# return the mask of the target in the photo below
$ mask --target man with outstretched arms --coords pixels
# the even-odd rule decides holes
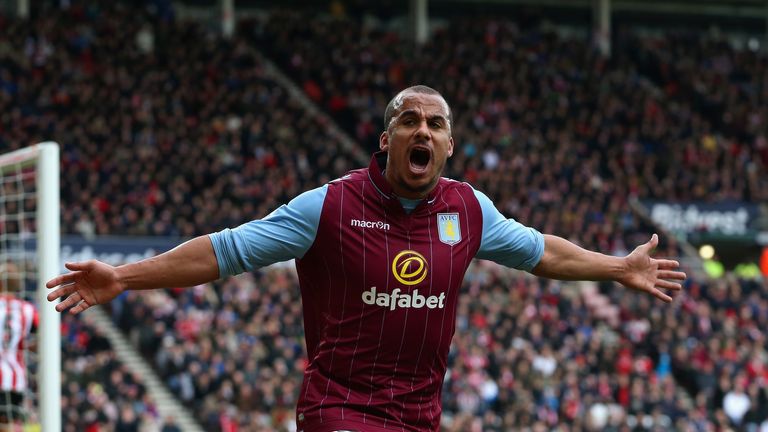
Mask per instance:
[[[391,100],[385,112],[385,129],[380,138],[380,152],[374,154],[368,168],[356,170],[315,190],[307,191],[263,219],[192,240],[157,257],[115,268],[96,261],[66,264],[71,271],[48,282],[49,287],[59,286],[48,298],[67,298],[56,309],[78,313],[93,305],[107,302],[124,290],[194,285],[295,258],[301,287],[308,361],[296,413],[297,430],[311,432],[354,431],[439,431],[441,409],[440,396],[449,347],[454,331],[458,295],[463,276],[472,258],[482,258],[545,277],[573,280],[614,280],[668,302],[672,299],[661,290],[679,290],[684,277],[675,261],[652,259],[649,254],[658,242],[656,235],[625,257],[614,257],[587,251],[559,237],[542,234],[500,214],[486,196],[465,183],[439,177],[455,147],[451,133],[451,109],[440,94],[427,86],[406,88]]]

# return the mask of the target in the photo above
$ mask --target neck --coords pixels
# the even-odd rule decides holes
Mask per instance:
[[[429,194],[435,187],[440,177],[436,177],[434,180],[424,187],[420,189],[414,189],[392,177],[389,171],[385,170],[383,174],[388,183],[390,184],[394,193],[399,197],[409,199],[423,199],[427,198]]]

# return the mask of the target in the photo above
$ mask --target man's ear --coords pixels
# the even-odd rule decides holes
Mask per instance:
[[[385,151],[387,151],[389,146],[389,139],[387,131],[384,131],[380,136],[379,142],[380,146],[380,150]]]
[[[448,157],[452,156],[454,149],[454,141],[452,137],[449,140],[449,146],[447,154],[448,154]]]

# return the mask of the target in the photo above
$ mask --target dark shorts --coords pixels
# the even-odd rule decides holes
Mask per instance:
[[[0,392],[0,423],[10,423],[9,420],[18,419],[23,420],[25,416],[24,411],[22,406],[24,398],[24,394],[17,392]]]

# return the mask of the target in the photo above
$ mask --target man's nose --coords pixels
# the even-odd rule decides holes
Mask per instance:
[[[426,120],[424,120],[419,123],[419,127],[416,131],[416,136],[420,138],[426,139],[430,139],[431,137],[431,130],[430,130]]]

